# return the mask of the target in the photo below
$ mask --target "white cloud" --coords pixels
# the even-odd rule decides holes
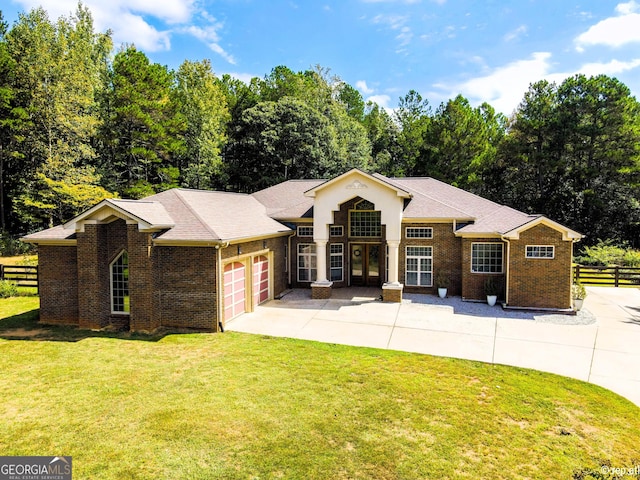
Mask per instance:
[[[520,25],[520,26],[510,32],[508,32],[504,37],[505,42],[510,42],[517,39],[522,36],[526,34],[529,28],[525,25]]]
[[[593,25],[585,32],[578,36],[575,40],[576,48],[579,52],[583,52],[586,46],[601,45],[613,47],[619,47],[626,44],[640,42],[640,13],[638,13],[640,5],[633,1],[625,3],[621,3],[617,5],[615,10],[620,15],[607,18]]]
[[[197,9],[196,0],[86,0],[84,3],[92,13],[96,31],[112,30],[115,46],[123,43],[134,44],[142,50],[150,52],[171,50],[171,36],[177,34],[190,34],[204,43],[213,51],[230,63],[235,65],[235,59],[220,46],[217,32],[222,26],[207,11]],[[45,7],[51,20],[55,20],[61,16],[68,16],[77,10],[77,0],[47,0]],[[34,8],[41,4],[41,0],[16,0],[26,10]],[[195,23],[205,25],[196,27]],[[157,24],[167,26],[163,28]]]
[[[397,30],[402,28],[407,22],[409,18],[407,16],[397,15],[387,15],[377,14],[371,21],[375,24],[381,24],[386,25],[393,30]]]
[[[358,90],[367,95],[373,93],[374,89],[370,88],[364,80],[358,80],[360,81],[356,81],[355,85]]]
[[[583,74],[587,76],[605,75],[614,76],[640,67],[640,58],[627,61],[622,61],[614,59],[605,63],[585,63],[574,71],[552,72],[551,52],[536,52],[528,59],[520,60],[495,68],[488,74],[455,84],[437,84],[433,86],[438,90],[429,93],[429,99],[440,101],[446,101],[460,93],[472,103],[478,105],[486,101],[498,111],[510,115],[517,107],[531,84],[543,79],[560,84],[569,77],[578,74]]]
[[[548,76],[550,65],[551,52],[537,52],[532,54],[530,59],[516,61],[497,68],[487,75],[471,79],[461,83],[450,85],[438,84],[434,85],[440,92],[437,96],[445,99],[454,98],[459,92],[473,103],[489,102],[497,111],[509,114],[517,107],[530,83],[537,81]]]
[[[131,14],[127,12],[123,12],[120,16],[118,24],[118,30],[114,30],[114,40],[118,43],[134,43],[139,49],[152,52],[170,49],[170,36],[168,31],[160,32],[146,22],[139,16]],[[122,31],[127,32],[126,37],[122,36]]]
[[[182,32],[187,33],[200,40],[208,46],[208,48],[222,57],[230,64],[235,65],[236,63],[234,57],[224,50],[219,43],[219,36],[217,31],[221,26],[218,24],[213,24],[205,27],[200,27],[195,25],[191,25],[181,30]]]
[[[614,59],[606,63],[589,63],[582,66],[579,72],[587,76],[594,76],[602,74],[612,76],[634,69],[640,66],[640,58],[624,62]]]
[[[258,75],[250,74],[251,73],[229,72],[222,72],[229,75],[234,78],[239,80],[248,85],[251,81],[254,78],[259,77]]]
[[[374,95],[367,97],[365,101],[368,102],[370,101],[379,105],[379,106],[388,110],[390,109],[389,104],[390,100],[391,102],[391,97],[388,95],[382,94],[380,95]]]

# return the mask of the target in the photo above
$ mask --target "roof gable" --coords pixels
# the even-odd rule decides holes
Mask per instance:
[[[520,225],[504,233],[504,237],[508,239],[519,239],[520,233],[541,224],[562,233],[563,240],[568,241],[578,241],[582,239],[583,235],[560,224],[546,217],[539,215],[527,223]]]
[[[403,198],[410,198],[411,194],[407,191],[388,181],[387,177],[369,174],[357,169],[353,169],[345,173],[323,183],[305,192],[304,195],[310,197],[315,197],[321,191],[329,189],[335,185],[347,182],[346,188],[354,191],[354,196],[359,196],[358,191],[368,188],[362,180],[374,182],[383,187],[394,191],[397,196]]]
[[[135,200],[106,199],[63,225],[65,229],[72,229],[78,231],[83,231],[85,223],[94,222],[108,222],[112,219],[120,218],[130,223],[138,223],[138,228],[142,231],[156,231],[174,227],[175,223],[162,204],[153,201]]]

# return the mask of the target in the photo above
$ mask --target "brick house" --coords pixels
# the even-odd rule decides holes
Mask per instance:
[[[160,327],[220,330],[227,321],[290,288],[310,287],[313,299],[330,297],[333,288],[361,285],[381,288],[384,301],[401,301],[403,292],[434,294],[436,277],[447,277],[450,294],[469,300],[483,300],[485,279],[493,277],[501,287],[500,299],[509,307],[570,310],[572,245],[581,235],[541,215],[528,215],[430,178],[391,178],[353,170],[330,180],[290,180],[250,195],[176,188],[139,200],[107,199],[63,225],[26,236],[22,240],[39,245],[40,319],[43,323],[77,325],[91,330],[113,325],[148,332]]]

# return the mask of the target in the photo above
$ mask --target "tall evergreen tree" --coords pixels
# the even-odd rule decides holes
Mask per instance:
[[[225,130],[229,115],[226,98],[214,75],[209,60],[199,62],[184,61],[177,72],[177,82],[174,92],[177,107],[185,122],[184,149],[178,153],[177,161],[183,185],[194,188],[213,188],[221,183],[222,165],[221,150],[226,138]]]
[[[175,164],[178,153],[184,151],[184,140],[178,133],[185,130],[185,118],[179,115],[171,94],[174,78],[173,74],[164,66],[150,62],[147,56],[133,46],[126,46],[115,55],[107,87],[102,98],[101,109],[103,123],[101,133],[103,141],[101,148],[101,168],[109,188],[121,192],[128,197],[138,198],[178,185],[180,171]]]
[[[587,235],[586,243],[594,243],[599,238],[630,239],[638,233],[637,226],[640,221],[640,197],[638,177],[640,170],[640,104],[632,97],[628,88],[617,80],[603,75],[589,78],[578,74],[558,85],[544,81],[532,85],[510,123],[508,135],[501,148],[495,171],[493,192],[498,199],[525,211],[543,213]]]

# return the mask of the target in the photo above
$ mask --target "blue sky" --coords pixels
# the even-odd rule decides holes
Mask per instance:
[[[414,88],[435,107],[460,93],[476,105],[485,101],[507,115],[517,107],[530,83],[544,78],[558,82],[576,73],[591,75],[603,73],[618,78],[628,86],[637,98],[640,93],[640,1],[582,0],[489,0],[477,1],[431,0],[87,0],[83,3],[91,9],[98,30],[112,29],[116,44],[133,43],[154,61],[176,69],[183,60],[210,59],[216,74],[228,73],[246,81],[254,76],[263,77],[278,65],[285,65],[295,71],[305,70],[319,64],[361,91],[363,97],[390,109],[397,106],[398,99]],[[53,20],[74,11],[78,0],[4,0],[0,8],[9,24],[15,21],[20,13],[42,4]]]

